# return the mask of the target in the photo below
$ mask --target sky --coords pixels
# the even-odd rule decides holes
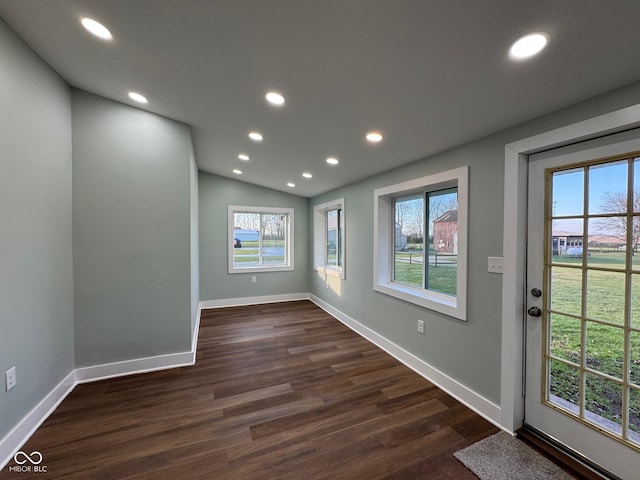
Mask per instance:
[[[602,199],[605,194],[626,193],[628,180],[628,164],[626,160],[593,166],[589,167],[589,201],[588,214],[615,213],[602,208]],[[585,168],[580,168],[553,173],[553,216],[583,215]],[[554,230],[563,230],[581,233],[582,229],[582,221],[577,219],[554,220]],[[634,184],[640,189],[640,158],[636,158],[633,166]],[[594,231],[589,234],[607,233]],[[597,224],[594,220],[593,225]]]

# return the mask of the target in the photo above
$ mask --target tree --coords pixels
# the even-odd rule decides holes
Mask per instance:
[[[401,226],[403,234],[407,236],[420,237],[423,235],[423,217],[424,201],[422,197],[416,197],[414,198],[410,198],[397,200],[395,204],[396,223]]]
[[[626,215],[628,210],[628,203],[627,192],[623,191],[617,192],[605,192],[602,196],[600,206],[603,213],[620,214],[615,216],[602,218],[597,221],[598,227],[602,229],[602,233],[617,237],[626,243],[627,242],[628,222],[628,216]],[[631,225],[631,241],[632,251],[636,250],[637,245],[640,240],[640,217],[634,216]],[[633,196],[632,207],[634,212],[640,212],[640,188],[636,188]]]
[[[243,213],[235,212],[234,215],[234,228],[241,230],[253,230],[258,231],[260,224],[260,214],[252,213]]]
[[[428,242],[433,235],[434,225],[434,220],[438,218],[448,211],[453,210],[457,210],[457,190],[450,189],[450,190],[434,192],[426,194],[419,194],[403,197],[396,199],[394,208],[396,224],[401,228],[402,235],[406,237],[407,243],[418,244],[422,244],[428,247]],[[429,224],[425,226],[425,202],[427,202],[427,211]]]
[[[262,214],[262,220],[261,227],[262,229],[261,234],[263,238],[268,239],[284,239],[284,235],[286,223],[286,216],[278,214]]]

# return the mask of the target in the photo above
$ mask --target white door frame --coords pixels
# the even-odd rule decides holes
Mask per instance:
[[[626,130],[640,126],[640,104],[619,110],[513,142],[505,146],[504,220],[503,229],[503,247],[504,267],[502,293],[501,385],[501,426],[512,433],[522,426],[524,415],[523,387],[524,365],[524,326],[526,267],[527,214],[527,181],[528,155],[542,151]]]

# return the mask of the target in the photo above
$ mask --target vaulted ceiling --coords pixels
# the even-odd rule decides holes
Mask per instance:
[[[69,85],[191,124],[199,169],[204,171],[310,197],[517,124],[640,79],[640,2],[633,0],[221,0],[0,0],[0,15]],[[513,61],[507,53],[512,43],[524,34],[543,31],[549,38],[547,49],[528,61]],[[89,35],[80,25],[81,16],[96,19],[112,30],[113,41],[103,41]],[[276,108],[265,101],[265,94],[272,89],[283,94],[287,103]],[[140,106],[126,96],[130,90],[146,95],[150,103]],[[376,145],[365,141],[365,133],[373,130],[381,132],[384,139]],[[255,142],[247,137],[252,130],[263,134],[263,142]],[[326,164],[327,157],[337,157],[339,165]],[[239,153],[251,156],[249,161],[239,160]]]

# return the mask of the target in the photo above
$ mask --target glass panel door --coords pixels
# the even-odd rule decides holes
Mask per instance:
[[[635,413],[640,410],[638,388],[628,375],[632,364],[631,351],[640,350],[640,332],[632,325],[630,285],[635,274],[633,261],[637,240],[634,227],[639,221],[632,204],[635,198],[633,177],[638,160],[633,155],[620,159],[599,161],[547,169],[545,177],[546,187],[545,210],[548,214],[545,223],[546,249],[543,275],[547,285],[547,303],[543,320],[545,356],[543,378],[544,402],[623,442],[627,442],[634,446],[640,445],[639,419]]]
[[[528,239],[526,340],[525,423],[553,438],[605,470],[621,478],[636,478],[640,444],[640,285],[640,132],[632,131],[529,157]]]

